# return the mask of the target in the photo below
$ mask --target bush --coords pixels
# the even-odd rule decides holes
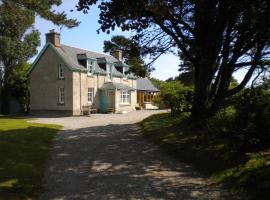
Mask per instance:
[[[156,96],[155,97],[154,101],[159,107],[160,108],[169,108],[171,109],[171,113],[174,114],[184,111],[188,111],[192,108],[191,107],[193,96],[193,89],[194,88],[185,86],[178,81],[173,81],[169,82],[166,82],[161,85],[161,92]]]
[[[267,90],[260,88],[256,88],[254,89],[246,89],[231,99],[231,105],[224,109],[220,111],[214,116],[208,120],[208,128],[210,132],[215,133],[221,133],[227,137],[230,137],[239,142],[246,147],[260,147],[270,145],[270,94]]]
[[[269,144],[270,140],[270,93],[266,90],[259,88],[254,89],[247,89],[243,91],[240,95],[236,96],[234,100],[234,104],[236,109],[236,116],[238,120],[237,122],[237,126],[241,127],[243,136],[249,138],[249,143],[256,145],[256,143],[261,144]]]

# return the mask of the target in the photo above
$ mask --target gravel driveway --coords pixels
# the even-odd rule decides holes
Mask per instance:
[[[161,151],[161,150],[138,134],[139,130],[138,125],[134,124],[151,115],[161,111],[139,111],[121,115],[115,114],[103,115],[99,114],[86,117],[39,118],[34,121],[44,123],[51,123],[64,125],[64,130],[57,135],[45,175],[44,184],[44,192],[41,197],[42,200],[71,200],[81,199],[94,200],[111,199],[115,200],[128,199],[177,199],[181,200],[198,199],[228,199],[227,192],[219,186],[213,185],[197,173],[193,171],[191,167],[174,159]]]

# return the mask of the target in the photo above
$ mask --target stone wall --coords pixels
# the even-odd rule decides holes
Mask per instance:
[[[39,60],[35,67],[30,74],[30,106],[32,111],[64,111],[72,113],[73,107],[73,72],[66,66],[64,64],[51,47],[48,47]],[[65,104],[59,104],[58,99],[59,91],[59,87],[65,87]],[[60,63],[62,64],[64,73],[64,80],[58,78],[58,67]]]

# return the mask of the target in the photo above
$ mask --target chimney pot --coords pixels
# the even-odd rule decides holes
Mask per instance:
[[[124,60],[123,59],[123,54],[122,50],[116,50],[113,52],[113,56],[120,61]]]
[[[46,43],[50,43],[54,45],[55,47],[59,47],[61,46],[60,39],[60,33],[55,32],[55,29],[53,29],[49,31],[50,32],[46,34]]]

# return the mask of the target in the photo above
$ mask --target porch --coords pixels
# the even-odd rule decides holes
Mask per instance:
[[[154,105],[154,98],[157,94],[157,92],[143,91],[137,91],[137,102],[141,108],[148,109],[157,109],[159,108]]]
[[[127,112],[134,110],[135,110],[135,104],[134,98],[136,101],[135,90],[135,89],[127,85],[125,85],[121,83],[111,82],[107,82],[109,83],[104,83],[102,87],[99,89],[100,95],[100,112],[103,113]]]

